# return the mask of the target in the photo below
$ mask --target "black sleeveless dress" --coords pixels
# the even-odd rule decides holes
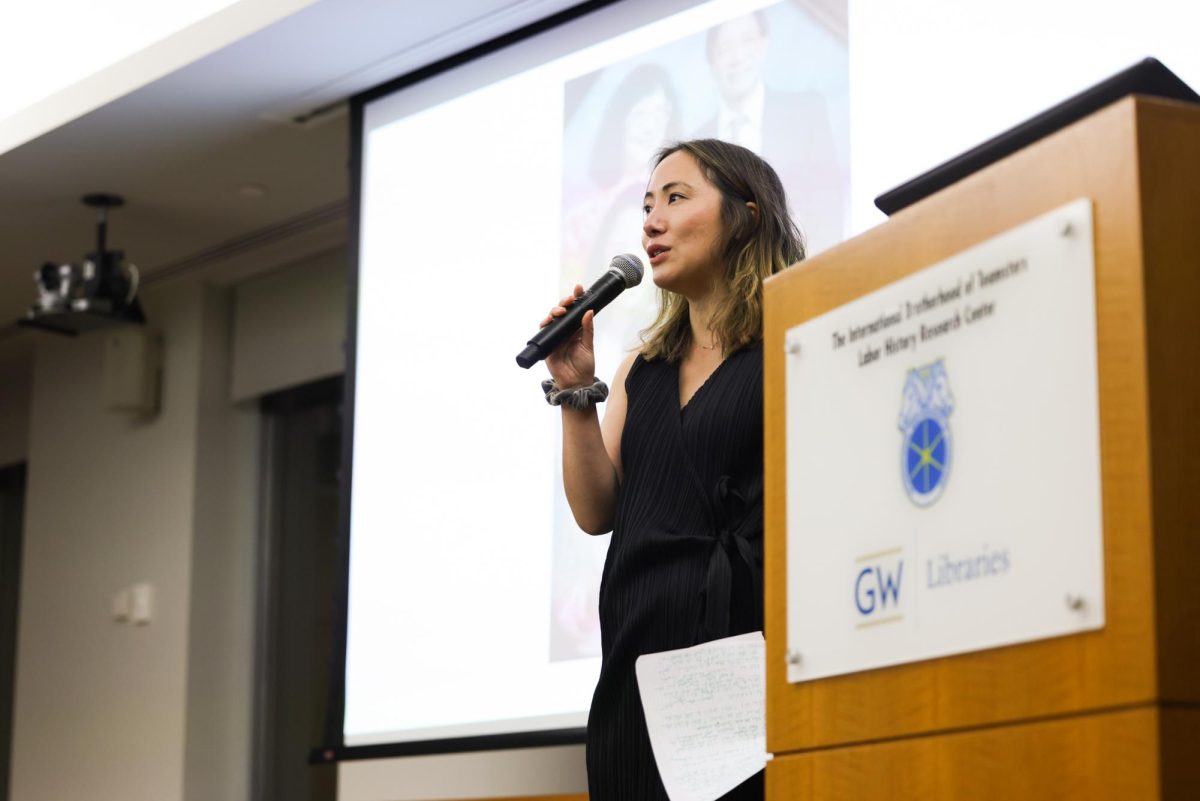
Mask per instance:
[[[605,564],[599,598],[602,639],[602,667],[589,715],[587,755],[590,801],[665,801],[666,797],[652,754],[635,677],[635,660],[642,654],[680,648],[762,628],[762,350],[758,342],[729,355],[681,410],[679,406],[678,363],[637,357],[627,377],[628,408],[621,445],[624,478],[620,488],[614,529]],[[761,772],[723,798],[750,801],[764,798]]]

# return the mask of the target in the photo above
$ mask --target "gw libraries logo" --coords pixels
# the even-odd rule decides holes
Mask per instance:
[[[856,626],[860,629],[883,624],[899,622],[904,617],[902,586],[904,575],[903,549],[898,547],[861,556],[856,559],[856,578],[854,584],[855,605],[860,618]]]
[[[931,364],[908,371],[902,395],[902,407],[898,425],[902,433],[901,471],[905,490],[912,502],[921,507],[929,506],[939,498],[945,488],[951,464],[951,435],[948,419],[955,406],[943,361],[939,360]]]

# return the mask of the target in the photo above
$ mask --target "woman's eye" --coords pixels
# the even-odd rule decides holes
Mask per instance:
[[[670,193],[668,197],[668,202],[673,202],[678,199],[683,199],[683,195],[679,193]]]
[[[643,205],[642,209],[643,217],[648,217],[651,211],[651,206],[647,204],[648,205]]]

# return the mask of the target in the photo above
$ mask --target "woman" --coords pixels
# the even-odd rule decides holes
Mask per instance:
[[[676,137],[681,128],[677,93],[667,70],[656,64],[642,64],[635,67],[619,82],[605,106],[592,150],[588,172],[596,185],[606,191],[613,191],[628,183],[642,180],[647,153]]]
[[[563,406],[563,474],[567,498],[578,524],[592,535],[613,531],[602,580],[600,603],[603,663],[588,722],[589,797],[594,801],[666,799],[651,752],[633,669],[638,656],[762,629],[762,407],[761,300],[763,279],[804,257],[800,234],[788,215],[783,187],[773,169],[748,149],[707,138],[680,143],[659,151],[645,196],[643,240],[662,305],[657,319],[644,334],[644,344],[618,368],[603,424],[594,405],[607,391],[595,378],[593,314],[585,315],[582,329],[545,360],[554,383],[547,382],[547,399]],[[727,794],[728,799],[763,798],[762,773]],[[578,286],[542,323],[562,314],[583,290]]]

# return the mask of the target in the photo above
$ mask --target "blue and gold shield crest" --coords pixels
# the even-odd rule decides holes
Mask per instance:
[[[902,393],[902,406],[898,424],[902,434],[901,469],[905,491],[915,504],[924,507],[934,503],[941,495],[947,483],[952,460],[952,438],[948,419],[954,408],[954,401],[943,360],[909,370]]]

